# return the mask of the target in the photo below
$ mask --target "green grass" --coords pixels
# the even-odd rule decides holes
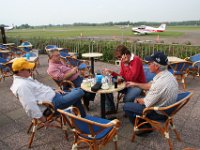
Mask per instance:
[[[127,28],[125,29],[121,29],[120,26],[70,26],[66,27],[50,27],[42,29],[41,28],[33,29],[15,29],[7,32],[6,34],[8,37],[21,38],[23,39],[28,38],[39,38],[37,37],[44,38],[72,38],[79,37],[82,35],[83,37],[94,36],[122,36],[122,34],[125,36],[137,36],[139,35],[134,35],[131,30],[132,27]],[[190,26],[169,26],[165,32],[159,33],[153,33],[146,36],[153,36],[158,35],[162,37],[178,37],[183,35],[184,34],[184,30],[200,30],[200,27]]]

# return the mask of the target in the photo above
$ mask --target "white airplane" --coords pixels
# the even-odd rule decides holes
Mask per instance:
[[[132,28],[132,32],[134,32],[136,34],[147,34],[157,32],[164,32],[166,28],[166,24],[162,24],[157,28],[153,27],[144,25],[142,25],[138,27],[134,27]]]
[[[10,26],[4,26],[4,28],[6,31],[14,29],[14,25]]]

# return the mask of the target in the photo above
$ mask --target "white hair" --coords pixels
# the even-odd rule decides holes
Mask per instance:
[[[52,49],[47,52],[47,53],[49,57],[50,58],[51,58],[54,52],[58,52],[58,49]]]
[[[153,61],[153,64],[157,66],[158,66],[160,71],[163,71],[167,69],[168,65],[164,66],[160,64],[156,63],[158,62]]]

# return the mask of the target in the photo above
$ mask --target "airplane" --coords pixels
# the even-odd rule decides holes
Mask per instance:
[[[14,29],[14,25],[10,26],[4,26],[5,31],[11,30]]]
[[[132,32],[134,32],[136,34],[141,34],[139,35],[146,34],[157,32],[164,32],[166,28],[166,24],[162,24],[157,28],[153,27],[144,25],[142,25],[138,27],[134,27],[132,28]]]

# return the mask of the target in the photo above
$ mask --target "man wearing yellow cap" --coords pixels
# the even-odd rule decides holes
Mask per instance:
[[[13,79],[13,83],[10,89],[14,94],[17,98],[18,97],[22,105],[29,117],[34,118],[36,118],[44,122],[46,120],[43,116],[44,108],[43,108],[36,104],[39,102],[46,101],[53,103],[55,110],[58,108],[63,109],[73,105],[79,108],[82,117],[85,117],[85,112],[83,107],[81,103],[81,99],[84,94],[84,93],[80,88],[76,88],[72,90],[69,92],[65,92],[61,90],[54,90],[50,87],[39,82],[31,77],[31,70],[33,70],[35,66],[35,63],[31,63],[27,61],[23,58],[19,58],[13,62],[12,67],[14,74]]]

